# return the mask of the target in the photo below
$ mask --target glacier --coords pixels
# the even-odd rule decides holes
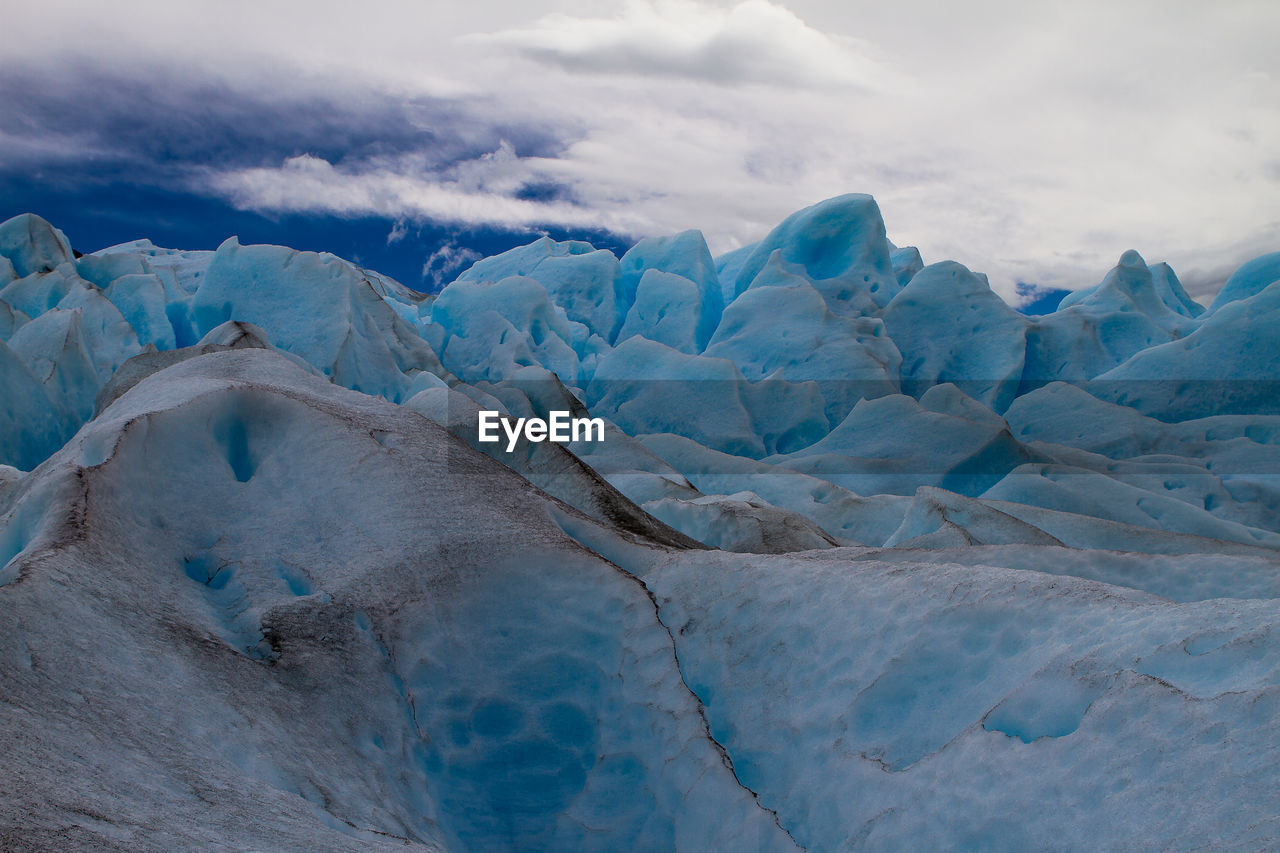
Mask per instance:
[[[852,193],[795,212],[757,243],[715,258],[700,231],[643,239],[620,257],[584,242],[547,239],[477,262],[434,296],[332,255],[227,240],[213,252],[164,249],[144,239],[81,255],[53,224],[29,213],[0,224],[0,728],[0,845],[8,849],[606,850],[1261,849],[1280,845],[1276,771],[1280,538],[1280,252],[1245,262],[1206,309],[1190,297],[1173,270],[1131,251],[1044,316],[1022,316],[992,291],[984,274],[891,242],[874,198]],[[479,411],[545,419],[552,410],[605,419],[604,442],[478,442]]]

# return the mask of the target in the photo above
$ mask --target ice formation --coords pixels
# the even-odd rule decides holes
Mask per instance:
[[[160,249],[144,239],[78,257],[65,235],[34,214],[0,223],[0,624],[1,846],[41,849],[809,850],[1276,847],[1280,565],[1280,253],[1243,264],[1207,311],[1188,296],[1171,268],[1126,251],[1110,272],[1034,319],[1008,308],[979,273],[890,242],[873,198],[848,194],[793,214],[758,243],[715,259],[698,231],[642,240],[621,258],[585,243],[543,240],[475,264],[434,297],[330,255],[227,241],[215,253]],[[478,442],[479,412],[545,419],[552,411],[605,419],[604,442]]]

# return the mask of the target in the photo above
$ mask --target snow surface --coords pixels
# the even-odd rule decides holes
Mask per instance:
[[[3,718],[7,772],[22,771],[24,784],[4,804],[8,827],[74,843],[97,837],[126,849],[205,846],[340,849],[407,839],[429,849],[787,849],[792,841],[733,775],[678,667],[671,639],[642,583],[566,537],[547,510],[560,504],[410,410],[335,387],[266,349],[244,349],[197,356],[161,371],[132,388],[27,479],[6,501],[5,578],[0,663],[10,713]]]

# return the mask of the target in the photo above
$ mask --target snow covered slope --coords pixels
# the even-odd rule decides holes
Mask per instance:
[[[1075,578],[989,567],[972,554],[935,562],[920,552],[896,564],[868,560],[850,563],[835,551],[782,559],[696,555],[669,560],[643,574],[662,604],[662,617],[672,627],[687,680],[706,702],[712,731],[727,747],[740,777],[808,850],[926,850],[1273,849],[1280,789],[1275,783],[1280,657],[1273,628],[1280,610],[1277,600],[1217,600],[1183,604]],[[1034,565],[1027,545],[1016,552]]]
[[[245,349],[190,358],[139,383],[5,497],[5,569],[0,580],[0,676],[8,711],[3,717],[7,798],[0,815],[0,838],[56,846],[90,844],[133,850],[182,848],[399,849],[406,838],[425,849],[795,849],[790,839],[738,781],[720,746],[709,737],[699,701],[682,680],[672,640],[643,584],[564,534],[556,521],[575,513],[415,413],[332,386],[266,349]]]

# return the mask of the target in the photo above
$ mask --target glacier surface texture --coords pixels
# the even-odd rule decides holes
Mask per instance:
[[[0,223],[0,847],[16,850],[919,850],[1274,849],[1280,846],[1280,252],[1243,264],[1208,308],[1190,298],[1172,269],[1130,251],[1046,316],[1024,317],[996,296],[981,273],[892,244],[872,197],[846,194],[794,213],[758,243],[715,258],[699,231],[642,240],[623,255],[550,238],[478,262],[433,296],[333,256],[228,240],[215,251],[164,250],[144,239],[81,256],[52,224],[30,213]],[[544,418],[556,410],[605,419],[604,441],[480,443],[480,411]]]

